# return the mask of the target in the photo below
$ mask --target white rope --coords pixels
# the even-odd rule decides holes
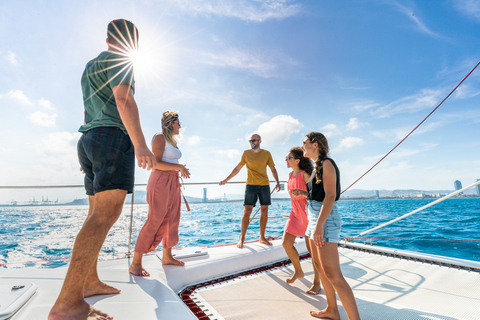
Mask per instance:
[[[363,232],[358,235],[354,237],[348,239],[353,239],[364,235],[384,227],[407,217],[425,209],[443,201],[453,197],[454,196],[476,186],[480,184],[480,180],[462,189],[456,191],[448,195],[428,204],[402,216],[385,223],[373,228]]]

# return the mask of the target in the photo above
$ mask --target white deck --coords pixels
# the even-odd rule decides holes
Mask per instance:
[[[339,248],[343,273],[354,291],[362,319],[480,319],[480,273],[464,271]],[[99,272],[101,279],[123,291],[119,295],[90,297],[86,300],[99,309],[113,316],[116,320],[129,319],[178,319],[187,320],[196,318],[178,297],[177,293],[189,285],[220,277],[274,261],[286,258],[280,239],[271,247],[256,243],[248,244],[242,249],[229,246],[208,249],[208,255],[184,259],[186,267],[162,266],[155,255],[145,257],[145,268],[152,274],[149,278],[134,277],[128,273],[129,258],[99,263]],[[312,273],[310,259],[302,263],[307,276],[290,286],[283,281],[291,274],[291,267],[286,267],[243,279],[231,281],[226,285],[203,289],[196,295],[200,299],[206,299],[211,308],[207,313],[219,314],[218,319],[312,319],[308,314],[309,310],[325,307],[324,295],[311,296],[303,293],[311,282]],[[37,292],[12,319],[45,319],[59,292],[66,272],[66,267],[54,269],[0,269],[0,280],[2,285],[9,284],[34,283],[39,286]],[[305,252],[304,241],[298,241],[299,251]],[[347,319],[343,308],[339,305],[342,319]],[[262,314],[262,310],[270,310],[268,315]]]

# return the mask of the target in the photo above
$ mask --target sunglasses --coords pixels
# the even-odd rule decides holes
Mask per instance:
[[[291,159],[296,159],[294,157],[286,156],[285,159],[287,161]]]
[[[256,139],[252,139],[248,141],[251,143],[253,142],[253,143],[261,140]]]
[[[303,146],[304,146],[308,143],[313,143],[313,141],[303,141]]]

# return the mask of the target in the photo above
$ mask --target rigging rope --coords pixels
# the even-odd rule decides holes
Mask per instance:
[[[367,174],[381,162],[390,154],[402,143],[421,125],[441,106],[446,99],[450,97],[453,93],[470,75],[480,64],[480,62],[477,63],[477,64],[463,79],[431,112],[409,133],[392,149],[376,163],[368,170],[361,176],[349,186],[340,193],[342,194],[350,188],[355,184]]]
[[[348,239],[354,239],[366,234],[374,231],[396,222],[416,213],[436,204],[448,199],[471,188],[475,187],[475,186],[480,184],[480,180],[466,187],[456,191],[450,194],[439,199],[408,213],[390,221],[382,224],[378,226],[363,232],[358,235],[354,237]]]

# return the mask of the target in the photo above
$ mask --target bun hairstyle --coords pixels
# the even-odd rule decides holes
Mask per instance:
[[[172,145],[173,146],[177,148],[177,142],[173,134],[172,133],[172,123],[177,120],[179,116],[176,112],[172,111],[165,111],[162,115],[162,117],[161,122],[162,132],[165,137],[166,141]]]
[[[326,138],[322,133],[316,132],[311,132],[306,135],[306,137],[313,143],[317,143],[318,146],[319,156],[315,162],[316,180],[316,184],[319,184],[322,180],[321,169],[322,171],[322,160],[327,156],[329,152],[329,148],[328,143]]]
[[[312,161],[308,158],[304,157],[303,152],[303,150],[299,147],[292,147],[289,152],[292,154],[294,159],[296,159],[300,160],[300,161],[298,165],[300,169],[304,171],[310,175],[313,171],[313,166]]]

